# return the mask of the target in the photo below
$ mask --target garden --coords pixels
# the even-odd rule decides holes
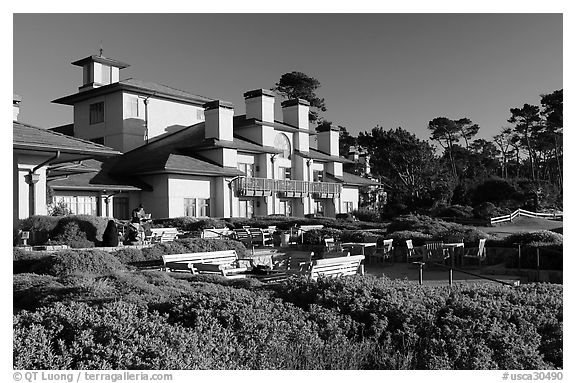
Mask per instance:
[[[207,239],[191,237],[143,248],[123,247],[110,251],[99,250],[107,222],[100,219],[69,216],[65,218],[33,217],[20,223],[20,228],[44,232],[44,237],[71,244],[73,248],[52,253],[14,249],[13,299],[14,303],[14,369],[553,369],[562,367],[563,285],[543,283],[527,284],[516,287],[487,284],[467,284],[451,286],[430,286],[369,275],[311,281],[301,277],[290,277],[284,283],[266,284],[252,278],[232,280],[212,275],[164,272],[140,267],[162,264],[161,255],[233,249],[241,256],[249,253],[242,243],[231,239]],[[154,223],[191,232],[209,227],[274,226],[286,230],[296,224],[322,224],[325,228],[309,232],[297,247],[317,247],[327,235],[343,241],[371,241],[392,238],[400,249],[404,240],[458,239],[470,244],[486,237],[492,246],[549,246],[562,250],[562,235],[550,232],[528,233],[497,239],[477,228],[420,216],[404,216],[385,223],[320,219],[261,218],[248,221],[240,219],[206,220],[179,218]]]

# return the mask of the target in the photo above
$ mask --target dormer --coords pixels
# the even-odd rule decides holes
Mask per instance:
[[[129,66],[128,64],[115,60],[107,58],[101,55],[92,55],[72,63],[72,65],[83,67],[83,85],[79,87],[79,91],[84,91],[119,82],[119,70]]]

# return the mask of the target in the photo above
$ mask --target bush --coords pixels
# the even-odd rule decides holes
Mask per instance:
[[[170,242],[155,244],[153,247],[141,249],[143,260],[149,261],[160,260],[162,255],[169,254],[204,252],[227,250],[236,250],[239,257],[245,257],[248,253],[245,246],[240,242],[235,240],[210,238],[206,239],[200,238],[188,238],[184,239],[181,239]]]
[[[63,229],[71,223],[75,223],[78,227],[80,232],[84,233],[87,240],[95,244],[99,244],[102,240],[102,236],[108,224],[109,219],[105,217],[99,217],[88,215],[72,215],[63,217],[58,221],[58,225],[50,235],[56,237],[65,231]]]
[[[486,202],[491,202],[497,205],[501,202],[509,200],[518,200],[522,198],[512,183],[507,180],[499,178],[490,178],[477,186],[472,192],[472,204],[477,205]]]
[[[98,250],[64,250],[56,253],[52,256],[43,259],[32,268],[33,272],[51,275],[60,277],[80,273],[87,273],[97,275],[107,275],[125,269],[118,259],[113,255],[107,252]]]
[[[393,245],[395,248],[402,247],[406,247],[406,240],[412,240],[414,246],[422,246],[428,241],[432,241],[432,235],[426,234],[416,231],[403,230],[401,231],[397,231],[387,234],[386,237],[388,239],[393,239]]]
[[[190,217],[186,216],[182,217],[154,220],[153,223],[153,227],[157,228],[160,227],[174,227],[182,231],[201,231],[208,228],[225,228],[226,226],[225,222],[221,220],[212,218],[201,218],[201,219]]]
[[[119,235],[117,226],[114,220],[109,220],[106,228],[103,234],[102,246],[107,247],[114,247],[118,246],[119,240]]]
[[[94,247],[94,242],[89,241],[86,237],[86,233],[80,230],[78,223],[73,221],[71,221],[61,225],[59,224],[57,229],[55,230],[57,234],[53,238],[51,242],[54,244],[66,244],[73,248],[87,248]]]
[[[491,218],[509,214],[512,212],[509,209],[495,206],[492,202],[485,202],[474,207],[474,216],[478,218],[483,219],[489,220]]]
[[[23,231],[30,231],[30,239],[28,240],[28,244],[33,245],[44,245],[50,237],[50,233],[56,228],[61,217],[35,215],[19,221],[19,229]]]
[[[128,264],[138,262],[148,261],[151,259],[147,259],[141,249],[135,248],[120,248],[110,254],[114,255],[120,262],[124,264]],[[152,260],[157,260],[156,258]]]
[[[473,218],[473,208],[469,206],[455,205],[448,206],[439,208],[433,210],[433,215],[437,217],[456,218],[469,219]]]
[[[360,221],[367,222],[374,222],[376,223],[381,221],[379,212],[375,210],[361,209],[353,211],[353,215]]]
[[[517,233],[510,235],[499,241],[490,242],[501,247],[515,247],[519,244],[526,246],[553,245],[563,245],[563,235],[561,234],[546,230],[541,230],[541,231]]]

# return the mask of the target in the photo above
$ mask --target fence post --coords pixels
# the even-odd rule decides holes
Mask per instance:
[[[449,272],[449,286],[452,286],[453,282],[453,271],[450,267]]]
[[[419,266],[419,285],[422,285],[423,283],[423,263],[420,263]]]
[[[518,243],[518,271],[520,271],[521,267],[521,245],[522,244]]]
[[[540,250],[538,246],[536,249],[536,260],[537,278],[537,282],[540,282]]]

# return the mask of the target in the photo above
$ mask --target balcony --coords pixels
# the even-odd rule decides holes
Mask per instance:
[[[260,178],[253,178],[244,177],[233,180],[233,190],[237,196],[270,196],[274,193],[278,193],[279,197],[306,197],[311,196],[315,198],[334,198],[340,196],[342,185],[337,183],[321,182],[311,182],[299,180],[284,180]]]

